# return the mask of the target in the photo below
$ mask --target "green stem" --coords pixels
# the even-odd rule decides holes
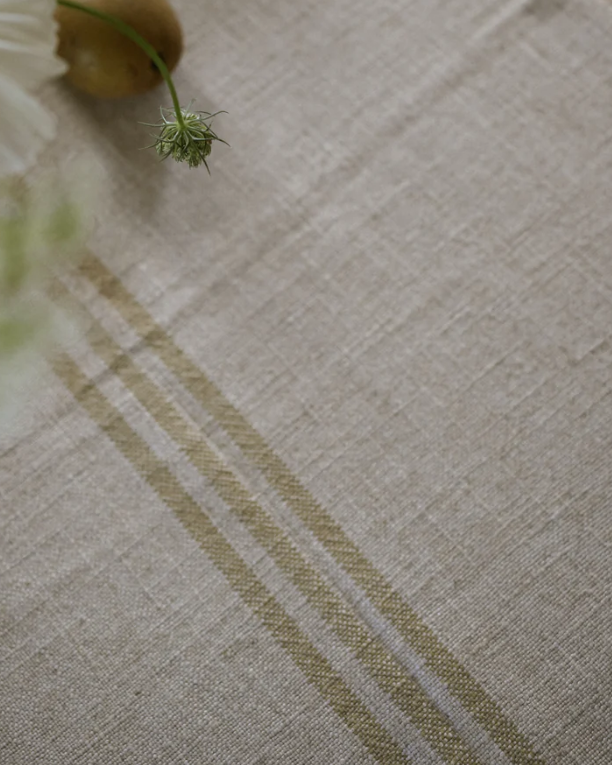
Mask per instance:
[[[84,12],[107,23],[136,44],[150,57],[162,76],[170,92],[179,126],[185,127],[182,113],[176,90],[168,67],[152,45],[145,39],[132,27],[119,18],[90,6],[71,0],[57,0],[58,5]]]

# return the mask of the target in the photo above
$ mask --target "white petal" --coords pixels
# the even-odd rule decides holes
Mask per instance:
[[[0,0],[0,74],[11,76],[24,87],[30,90],[36,89],[45,81],[64,72],[66,66],[55,54],[57,43],[57,33],[56,24],[53,19],[53,12],[56,5],[54,0]]]
[[[24,172],[32,164],[46,141],[50,140],[55,135],[55,120],[42,106],[38,101],[10,78],[0,75],[0,176]]]

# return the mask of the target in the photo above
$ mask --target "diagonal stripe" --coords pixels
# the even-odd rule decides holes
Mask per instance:
[[[279,495],[334,558],[364,591],[375,606],[396,628],[411,647],[423,657],[429,667],[488,733],[514,765],[546,765],[511,719],[506,717],[499,706],[470,674],[360,550],[268,445],[262,437],[193,361],[175,344],[171,338],[124,286],[120,280],[92,253],[87,253],[79,269],[98,289],[189,391],[210,413],[264,476]]]
[[[446,762],[456,765],[478,765],[479,761],[418,683],[393,656],[376,637],[369,632],[355,614],[303,557],[288,537],[253,498],[237,478],[206,443],[197,429],[190,425],[181,413],[166,397],[161,389],[146,376],[88,311],[89,324],[88,341],[95,352],[135,396],[146,410],[178,445],[201,474],[210,481],[217,493],[249,530],[256,540],[265,548],[280,570],[286,574],[320,613],[347,647],[368,669],[380,686],[410,718],[428,742]],[[53,287],[54,296],[66,306],[75,301],[81,309],[87,310],[86,306],[71,295],[59,281]]]
[[[376,760],[385,765],[404,765],[410,761],[388,732],[345,683],[341,676],[317,650],[273,596],[251,570],[166,466],[152,451],[146,443],[128,424],[119,411],[102,394],[91,379],[84,374],[69,356],[61,353],[54,362],[55,372],[90,416],[109,437],[118,449],[170,509],[215,565],[223,574],[230,585],[254,612],[307,678]]]

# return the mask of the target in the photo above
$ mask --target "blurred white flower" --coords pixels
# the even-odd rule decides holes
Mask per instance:
[[[24,384],[36,378],[36,369],[42,359],[54,346],[58,337],[61,318],[50,294],[49,285],[57,268],[71,259],[82,245],[85,238],[88,220],[81,206],[83,196],[90,196],[80,178],[74,174],[71,184],[65,184],[55,173],[28,187],[21,181],[0,184],[0,434],[7,417],[14,413],[20,396],[25,393]]]
[[[4,176],[23,173],[33,162],[46,141],[54,137],[55,129],[55,119],[36,99],[35,92],[46,81],[63,73],[67,65],[55,55],[57,40],[56,25],[52,17],[56,6],[55,0],[0,0],[0,176]]]
[[[37,365],[54,336],[55,312],[46,292],[49,269],[81,241],[81,223],[79,207],[75,203],[74,189],[61,183],[35,183],[31,189],[23,179],[48,140],[54,138],[56,121],[37,99],[36,92],[46,81],[62,74],[67,66],[56,56],[57,34],[54,18],[56,0],[0,0],[0,425],[13,412],[25,378],[34,379]]]

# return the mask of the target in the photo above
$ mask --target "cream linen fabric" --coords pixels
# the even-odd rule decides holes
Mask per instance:
[[[206,110],[228,109],[214,124],[233,147],[214,146],[210,177],[139,151],[163,93],[121,103],[98,103],[54,85],[45,95],[63,125],[48,165],[85,154],[101,179],[96,229],[81,267],[53,287],[78,327],[66,350],[52,361],[0,446],[0,757],[2,765],[232,764],[607,765],[612,762],[612,465],[612,7],[607,0],[386,0],[382,2],[258,0],[176,0],[186,34],[186,54],[176,77],[181,96]]]

